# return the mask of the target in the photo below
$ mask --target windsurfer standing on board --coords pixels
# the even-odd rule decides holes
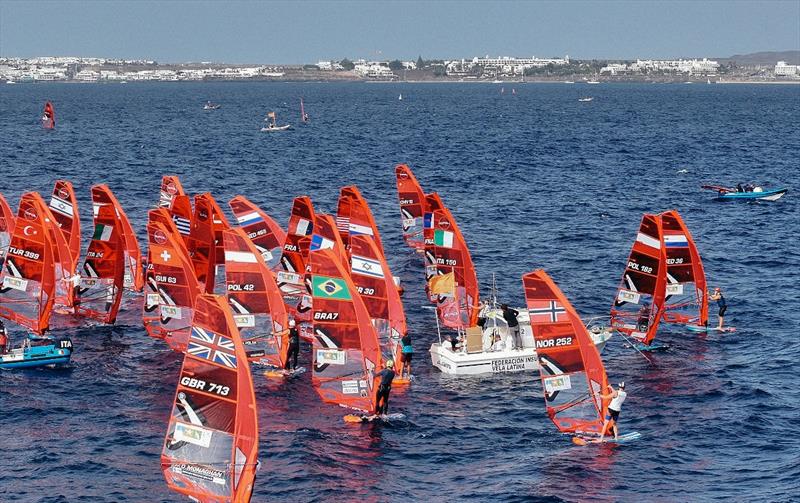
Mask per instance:
[[[374,375],[382,378],[376,392],[375,413],[367,419],[372,420],[380,416],[388,413],[388,403],[392,382],[396,374],[394,370],[393,371],[394,364],[393,360],[387,360],[385,368]]]
[[[294,319],[289,319],[289,346],[287,354],[287,357],[284,369],[288,371],[294,371],[297,369],[297,365],[299,352],[299,332],[296,327],[296,323]]]
[[[709,300],[716,301],[719,308],[718,315],[719,319],[719,323],[717,329],[722,331],[723,327],[724,315],[727,309],[727,304],[720,287],[715,287],[713,294],[709,296]]]
[[[402,346],[401,353],[401,360],[403,364],[400,374],[400,378],[402,379],[405,373],[406,378],[410,379],[411,375],[411,363],[413,355],[413,350],[411,337],[408,333],[402,337],[401,342]]]
[[[608,388],[611,392],[607,394],[601,394],[601,400],[611,399],[611,402],[608,407],[608,415],[606,416],[599,441],[602,442],[607,431],[608,431],[609,424],[613,432],[615,440],[618,438],[618,432],[617,423],[621,407],[627,396],[624,382],[619,382],[617,390],[614,390],[613,386],[609,385]]]

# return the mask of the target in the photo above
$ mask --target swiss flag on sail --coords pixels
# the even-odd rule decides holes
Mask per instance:
[[[156,264],[171,266],[177,266],[178,260],[173,251],[166,247],[155,245],[150,245],[150,254],[152,262]]]

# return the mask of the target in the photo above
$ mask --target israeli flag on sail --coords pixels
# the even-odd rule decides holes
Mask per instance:
[[[660,251],[660,241],[657,239],[640,232],[637,235],[636,241],[641,243],[647,246],[655,249]]]
[[[330,249],[334,247],[334,242],[321,236],[317,234],[313,234],[310,246],[310,250],[313,251],[324,249]]]
[[[49,205],[50,209],[58,213],[69,217],[73,217],[73,207],[71,203],[53,195],[51,198]]]
[[[384,275],[381,264],[379,261],[370,258],[353,255],[351,262],[351,269],[353,273],[360,274],[377,278],[384,278]]]
[[[688,247],[688,240],[686,236],[682,234],[678,234],[676,235],[665,235],[664,237],[665,247]]]
[[[349,230],[350,234],[358,235],[359,234],[364,235],[368,235],[373,236],[373,231],[371,227],[361,225],[350,222],[349,225]]]
[[[244,227],[263,221],[262,217],[255,211],[250,213],[242,215],[237,217],[237,220],[240,226]]]

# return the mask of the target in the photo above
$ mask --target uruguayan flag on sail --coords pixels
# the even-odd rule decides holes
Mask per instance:
[[[255,211],[250,213],[242,215],[237,217],[237,220],[240,226],[244,227],[263,221],[262,217]]]
[[[665,247],[688,247],[688,241],[685,235],[681,234],[675,235],[665,235],[664,237]]]
[[[352,255],[351,270],[355,273],[378,278],[384,278],[384,274],[380,262],[369,258]]]
[[[349,230],[350,234],[357,234],[368,235],[372,236],[373,234],[371,227],[355,224],[351,222],[349,224]]]
[[[324,249],[330,249],[334,247],[334,242],[319,235],[315,234],[312,238],[310,246],[310,250],[313,251]]]
[[[51,199],[49,205],[50,209],[58,213],[69,217],[73,217],[73,207],[71,203],[58,197],[54,195]]]
[[[191,227],[191,223],[188,219],[177,216],[173,216],[173,220],[180,234],[186,235],[190,234]]]

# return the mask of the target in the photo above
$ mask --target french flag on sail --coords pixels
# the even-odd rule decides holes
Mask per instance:
[[[240,226],[245,227],[263,221],[258,212],[254,212],[248,213],[237,217],[237,220]]]
[[[427,211],[424,215],[424,220],[423,224],[425,229],[432,229],[434,226],[434,218],[433,213],[428,213]]]
[[[688,247],[688,241],[686,236],[682,234],[677,234],[675,235],[665,235],[664,237],[665,247]]]
[[[325,238],[318,234],[314,234],[311,241],[310,248],[311,251],[315,251],[323,249],[330,249],[334,247],[334,242],[331,240]]]

